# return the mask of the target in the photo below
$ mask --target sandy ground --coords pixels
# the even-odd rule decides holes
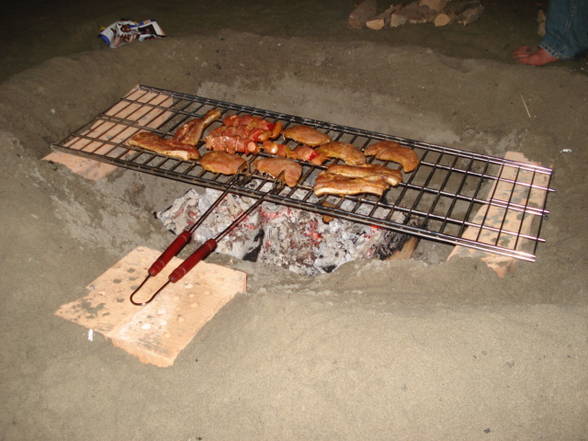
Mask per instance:
[[[528,15],[513,19],[514,9],[491,1],[487,18],[467,29],[401,29],[397,35],[347,30],[342,22],[350,5],[327,1],[321,8],[312,2],[247,8],[223,2],[215,9],[174,1],[175,15],[154,4],[138,11],[177,27],[177,36],[112,50],[93,46],[82,37],[94,35],[94,20],[118,19],[107,2],[84,11],[39,6],[39,14],[20,15],[23,6],[13,6],[8,15],[36,24],[80,21],[63,36],[34,37],[35,47],[20,33],[7,43],[0,95],[0,189],[2,201],[0,331],[3,338],[0,390],[1,440],[391,440],[587,440],[588,426],[588,307],[586,283],[586,193],[588,86],[583,60],[541,68],[514,65],[505,54],[523,38],[532,40],[534,23]],[[152,85],[496,155],[514,149],[555,169],[549,219],[542,229],[548,243],[539,247],[537,263],[519,265],[516,272],[502,280],[474,258],[445,262],[449,246],[423,242],[413,260],[401,262],[364,261],[349,263],[334,273],[312,279],[214,254],[210,259],[248,272],[250,290],[229,303],[184,350],[172,368],[162,369],[144,365],[100,337],[88,342],[86,330],[52,315],[59,306],[84,294],[84,286],[137,245],[162,248],[171,238],[151,215],[186,190],[186,185],[123,170],[100,182],[89,182],[56,165],[41,160],[50,145],[95,116],[138,83]],[[190,33],[189,21],[198,17],[206,25]],[[525,96],[532,118],[525,111],[519,96]]]

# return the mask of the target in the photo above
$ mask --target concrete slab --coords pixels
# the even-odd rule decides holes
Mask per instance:
[[[489,192],[493,199],[510,203],[542,207],[544,202],[545,192],[530,191],[525,187],[518,185],[514,188],[507,180],[515,180],[521,183],[533,184],[541,186],[548,186],[548,176],[524,171],[518,173],[515,168],[504,167],[500,175],[505,181],[496,181]],[[488,227],[517,232],[521,235],[530,234],[534,215],[521,217],[520,213],[505,210],[503,207],[487,205],[480,208],[473,218],[475,224],[483,223]],[[485,252],[461,246],[455,246],[447,260],[456,257],[478,257],[501,278],[515,269],[518,260],[514,258]],[[468,226],[461,237],[468,239],[477,240],[484,243],[497,245],[512,249],[527,251],[524,243],[514,243],[514,238],[504,235],[500,235],[495,231]],[[539,165],[539,164],[528,160],[522,153],[510,151],[505,154],[505,159]]]
[[[172,113],[160,109],[173,106],[173,99],[151,92],[142,91],[136,86],[125,95],[130,101],[120,101],[103,113],[107,116],[121,118],[132,121],[136,121],[137,125],[156,129],[168,120]],[[99,153],[113,149],[113,143],[121,143],[139,130],[126,124],[121,124],[111,121],[100,120],[94,123],[84,134],[93,138],[98,138],[101,142],[89,140],[83,137],[73,137],[66,145],[73,149]],[[64,165],[73,172],[89,180],[97,181],[111,174],[117,167],[113,165],[59,151],[55,151],[42,158],[46,160]],[[144,106],[143,103],[149,103],[151,106]]]
[[[88,295],[62,306],[56,311],[56,315],[102,334],[118,347],[137,357],[141,362],[163,367],[171,366],[179,354],[206,323],[214,317],[216,313],[238,293],[246,291],[246,274],[223,266],[202,262],[176,284],[170,284],[150,303],[144,306],[136,306],[129,302],[129,295],[147,274],[147,269],[161,252],[139,246],[106,271],[88,286]],[[144,295],[136,297],[135,301],[145,301],[160,286],[167,281],[168,274],[181,263],[181,259],[174,258],[161,273],[148,281],[141,291]]]

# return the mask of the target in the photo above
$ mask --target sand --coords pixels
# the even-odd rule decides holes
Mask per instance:
[[[30,15],[30,23],[80,21],[61,37],[50,35],[31,49],[21,33],[8,43],[0,92],[0,188],[2,201],[0,334],[3,341],[0,388],[0,428],[3,440],[390,440],[583,440],[588,430],[588,298],[586,287],[586,193],[588,85],[584,59],[541,68],[514,65],[506,54],[519,37],[533,40],[533,20],[529,4],[516,9],[489,2],[488,17],[467,28],[435,29],[414,27],[387,34],[347,30],[343,22],[351,4],[331,1],[321,7],[309,2],[297,9],[288,3],[249,7],[223,2],[214,10],[177,1],[172,12],[154,4],[136,12],[153,15],[177,33],[172,37],[111,50],[84,41],[94,36],[94,20],[116,19],[109,3],[82,11],[60,7]],[[84,286],[136,246],[163,248],[172,238],[152,215],[188,189],[187,185],[122,169],[99,183],[87,181],[60,166],[39,159],[49,152],[49,146],[95,116],[138,83],[216,98],[495,155],[514,150],[555,169],[549,217],[541,233],[548,241],[539,247],[537,263],[519,263],[515,272],[501,280],[476,258],[445,261],[451,246],[423,241],[412,260],[395,262],[363,261],[348,263],[332,274],[311,278],[215,254],[209,260],[248,272],[249,291],[228,303],[181,354],[173,367],[164,369],[143,365],[99,336],[89,342],[86,330],[52,315],[60,305],[84,295]],[[198,20],[203,26],[190,33],[190,21]],[[23,12],[15,5],[8,18]],[[530,118],[521,101],[521,94],[529,107]]]

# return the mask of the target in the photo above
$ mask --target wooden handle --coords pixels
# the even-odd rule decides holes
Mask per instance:
[[[186,230],[179,235],[175,239],[151,266],[148,271],[149,275],[153,277],[157,275],[178,252],[190,241],[191,237],[191,232]]]
[[[209,239],[203,244],[191,255],[179,266],[171,273],[169,277],[169,281],[175,283],[181,279],[186,274],[199,262],[204,259],[216,249],[217,245],[217,241],[214,239]]]

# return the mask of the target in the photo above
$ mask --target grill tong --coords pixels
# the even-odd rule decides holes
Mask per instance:
[[[237,182],[239,175],[234,176],[227,187],[223,192],[197,221],[179,235],[174,240],[151,266],[148,270],[148,274],[141,284],[133,291],[129,298],[131,303],[138,306],[142,306],[149,303],[170,283],[176,283],[182,278],[198,263],[205,258],[215,250],[219,242],[260,205],[269,194],[277,194],[284,188],[283,175],[283,171],[275,180],[273,187],[269,191],[265,193],[248,208],[239,215],[229,226],[222,231],[214,238],[209,239],[205,242],[169,275],[167,281],[147,300],[143,302],[137,302],[134,298],[147,281],[159,273],[169,262],[171,258],[178,254],[190,240],[194,231],[199,227],[210,214],[220,203],[228,193],[231,187]]]

